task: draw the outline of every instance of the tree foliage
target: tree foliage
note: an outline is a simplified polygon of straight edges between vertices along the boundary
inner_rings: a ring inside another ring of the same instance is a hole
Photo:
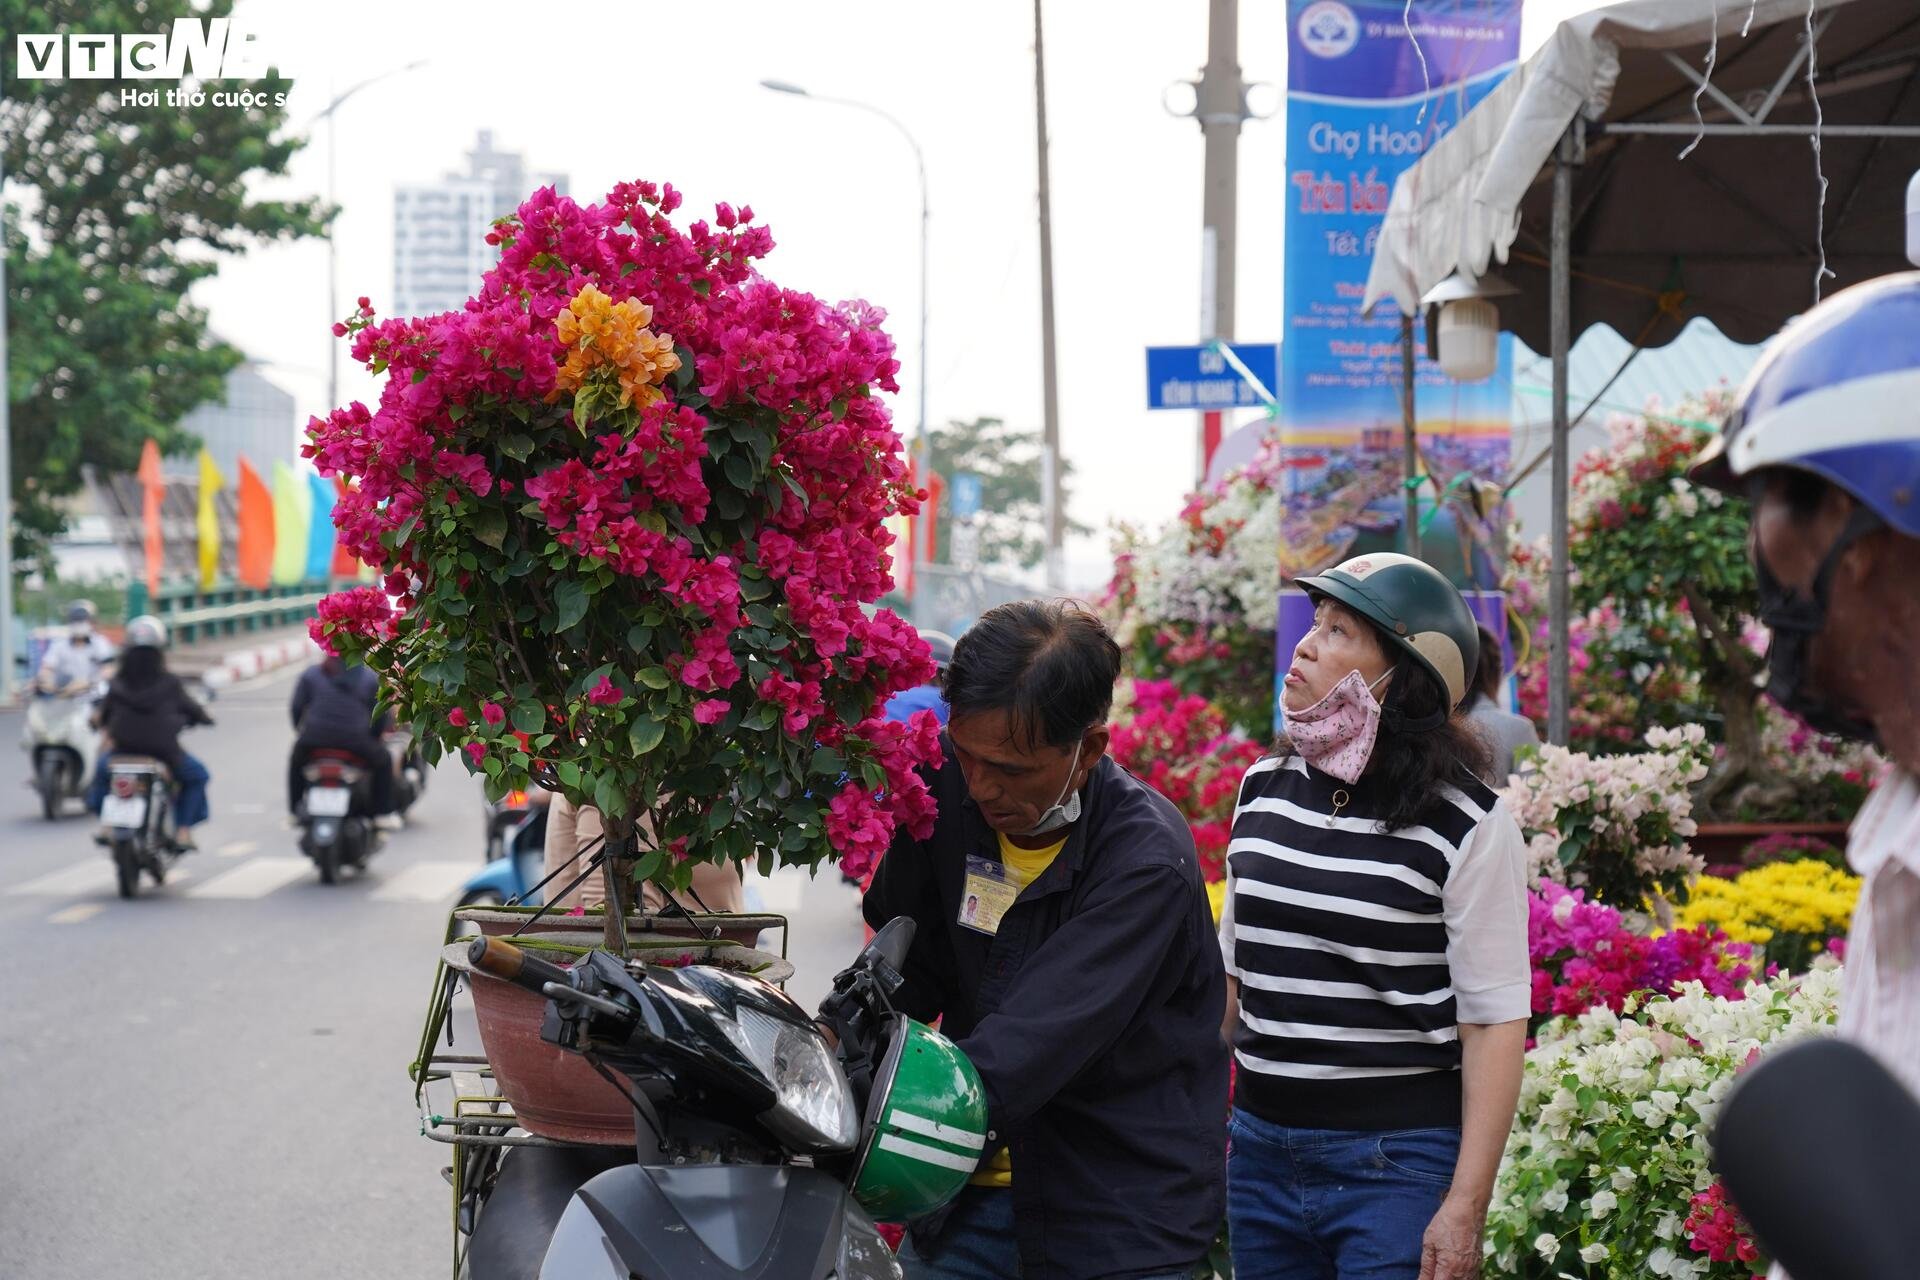
[[[975,523],[979,531],[978,563],[1031,569],[1039,565],[1045,556],[1045,535],[1040,432],[1011,427],[1000,418],[980,417],[969,421],[951,420],[946,427],[929,432],[929,449],[932,471],[946,480],[939,511],[940,544],[936,562],[951,563],[954,525],[952,498],[954,476],[972,473],[982,481],[982,504]],[[1062,460],[1062,504],[1068,502],[1071,465]],[[1092,529],[1069,518],[1065,526],[1069,534],[1088,534]]]
[[[225,375],[243,359],[239,350],[209,334],[206,312],[188,299],[192,285],[218,271],[221,258],[263,242],[323,232],[326,212],[315,201],[260,201],[248,189],[259,178],[282,175],[304,139],[286,136],[284,107],[176,106],[166,104],[166,89],[210,87],[194,80],[30,79],[18,75],[16,40],[0,47],[0,158],[7,182],[6,229],[9,371],[15,553],[22,567],[50,567],[49,542],[64,526],[59,501],[80,490],[83,463],[108,471],[132,470],[147,436],[172,453],[193,446],[178,421],[199,404],[222,397]],[[175,18],[221,18],[232,14],[232,0],[197,7],[188,0],[94,0],[79,23],[64,7],[0,0],[0,32],[168,33]],[[272,104],[292,86],[276,74],[245,85]],[[161,93],[157,106],[122,104],[121,91],[128,87]]]

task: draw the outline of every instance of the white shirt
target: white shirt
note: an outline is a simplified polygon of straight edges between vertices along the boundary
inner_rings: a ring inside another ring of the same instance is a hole
[[[1849,837],[1848,862],[1863,881],[1847,943],[1839,1029],[1840,1035],[1868,1050],[1910,1091],[1920,1095],[1920,778],[1890,767],[1855,819]]]
[[[49,645],[43,656],[39,671],[40,684],[59,690],[76,683],[92,684],[98,679],[104,666],[112,660],[115,654],[114,645],[102,636],[95,634],[84,644],[75,644],[70,636],[62,635]]]

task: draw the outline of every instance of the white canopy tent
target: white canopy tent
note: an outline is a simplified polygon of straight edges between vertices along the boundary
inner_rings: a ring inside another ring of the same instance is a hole
[[[1567,635],[1567,354],[1575,337],[1593,324],[1608,324],[1641,348],[1669,343],[1693,317],[1705,316],[1736,342],[1760,342],[1813,303],[1817,294],[1903,268],[1904,189],[1920,162],[1920,4],[1912,0],[1631,0],[1572,18],[1397,181],[1376,250],[1363,306],[1389,298],[1413,315],[1428,292],[1455,274],[1475,280],[1494,269],[1520,293],[1499,301],[1500,325],[1553,358],[1553,570],[1550,740],[1565,742],[1569,693]]]

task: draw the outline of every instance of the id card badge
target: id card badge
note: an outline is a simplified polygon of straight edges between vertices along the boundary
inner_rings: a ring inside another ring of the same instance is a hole
[[[1002,920],[1017,898],[1021,888],[1000,862],[977,856],[968,856],[966,866],[966,877],[957,920],[961,926],[989,936],[996,935]]]

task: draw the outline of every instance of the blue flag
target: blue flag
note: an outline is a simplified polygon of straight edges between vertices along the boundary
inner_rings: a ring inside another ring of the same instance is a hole
[[[311,473],[308,477],[312,498],[311,522],[309,527],[306,566],[306,575],[309,580],[326,580],[330,575],[337,535],[332,516],[336,494],[333,482]]]

